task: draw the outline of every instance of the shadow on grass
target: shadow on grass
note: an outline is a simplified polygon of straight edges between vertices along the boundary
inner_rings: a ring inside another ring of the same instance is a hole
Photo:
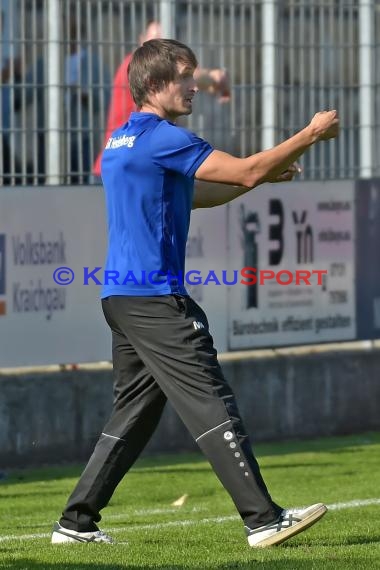
[[[55,466],[48,471],[44,469],[39,473],[26,471],[22,473],[16,472],[5,478],[0,481],[0,489],[6,485],[19,486],[32,483],[55,481],[70,478],[78,479],[83,471],[84,465],[78,468],[70,467],[62,467],[57,472]],[[137,467],[129,472],[126,477],[136,476],[140,480],[146,477],[151,478],[154,474],[161,475],[177,475],[198,475],[211,473],[212,469],[210,465],[206,463],[206,459],[201,456],[198,462],[202,464],[197,467],[192,467],[186,468],[186,466],[180,467],[165,466]],[[315,467],[315,463],[306,462],[292,463],[291,468],[300,468]],[[267,465],[264,468],[268,471],[278,469],[284,469],[284,463]],[[338,463],[328,462],[318,462],[318,468],[323,467],[332,467],[338,465]],[[28,490],[27,495],[33,494],[37,495],[43,492],[38,490],[30,491]],[[183,465],[184,460],[180,460],[180,465]],[[192,459],[191,464],[197,463]],[[59,490],[55,494],[60,495]],[[7,491],[7,497],[11,496]],[[54,492],[49,491],[50,495]],[[20,495],[18,493],[15,497]]]
[[[94,570],[124,570],[127,568],[131,570],[136,567],[117,564],[111,564],[75,563],[62,563],[58,562],[56,563],[52,561],[46,563],[39,561],[28,559],[20,559],[16,561],[12,560],[8,566],[6,561],[0,561],[0,569],[4,568],[5,569],[9,568],[17,570],[52,570],[50,569],[59,570],[85,570],[89,569]]]
[[[69,563],[52,562],[44,563],[28,559],[21,559],[17,561],[13,561],[9,566],[0,562],[0,569],[12,568],[12,570],[115,570],[206,570],[243,570],[249,570],[256,568],[267,570],[285,569],[290,570],[310,570],[311,567],[316,568],[343,568],[343,563],[347,568],[347,562],[335,560],[332,567],[323,557],[317,558],[313,557],[312,566],[310,566],[310,560],[271,560],[265,561],[261,559],[253,559],[247,562],[235,561],[231,561],[227,564],[210,563],[205,567],[198,564],[174,565],[143,564],[138,566],[133,564],[117,564]],[[356,558],[356,565],[358,561]]]
[[[309,440],[289,440],[272,443],[254,443],[254,451],[259,460],[264,457],[303,453],[328,453],[341,454],[350,451],[350,453],[360,453],[366,450],[361,447],[367,447],[380,443],[380,433],[371,432],[362,434],[338,437],[327,437]],[[148,474],[161,473],[168,474],[172,473],[185,474],[205,473],[211,470],[204,456],[199,452],[188,453],[157,455],[141,458],[130,472],[140,477]],[[85,467],[85,463],[80,464],[66,464],[40,467],[42,468],[4,470],[0,479],[0,487],[9,484],[14,485],[40,481],[60,480],[67,478],[78,478]],[[311,464],[300,461],[297,466],[304,467]],[[266,469],[275,469],[276,465],[266,466]],[[188,468],[185,463],[192,463]],[[326,462],[326,466],[332,465]],[[280,464],[279,469],[284,467]]]
[[[16,493],[7,493],[9,492],[4,493],[4,497],[9,500],[13,499],[17,500],[24,496],[27,497],[32,497],[36,499],[41,497],[46,499],[46,489],[29,489],[21,490]],[[49,488],[49,497],[51,498],[55,496],[62,498],[62,491],[51,491]]]
[[[257,443],[253,440],[254,449],[258,457],[303,453],[314,453],[323,452],[344,453],[349,450],[353,453],[362,451],[361,446],[365,447],[378,444],[380,443],[380,432],[368,432],[360,434],[339,436],[329,436],[304,440],[285,440],[272,443]]]
[[[366,535],[357,535],[350,537],[346,537],[340,541],[334,539],[330,537],[328,540],[324,541],[321,539],[319,539],[319,545],[327,547],[341,547],[362,545],[375,544],[380,544],[380,533],[374,533],[370,536]],[[289,544],[285,546],[288,548],[293,546]],[[378,567],[376,568],[380,568],[380,561]]]

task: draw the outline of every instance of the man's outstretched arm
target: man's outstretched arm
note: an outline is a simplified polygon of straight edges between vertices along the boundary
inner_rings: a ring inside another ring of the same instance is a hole
[[[250,156],[246,158],[238,158],[224,152],[216,150],[210,154],[198,169],[195,175],[196,179],[208,182],[215,182],[234,186],[229,192],[228,188],[208,190],[202,196],[202,187],[197,188],[194,195],[193,208],[217,206],[228,202],[261,184],[267,182],[280,182],[292,180],[297,171],[296,160],[311,146],[317,142],[338,136],[339,122],[336,110],[317,113],[307,127],[273,148]]]
[[[215,183],[200,181],[200,183],[195,187],[193,200],[192,209],[213,207],[225,204],[253,189],[242,186],[235,186],[218,183],[217,188]],[[293,164],[285,171],[277,177],[269,182],[274,182],[274,183],[291,181],[297,173],[301,172],[301,170],[297,164]]]

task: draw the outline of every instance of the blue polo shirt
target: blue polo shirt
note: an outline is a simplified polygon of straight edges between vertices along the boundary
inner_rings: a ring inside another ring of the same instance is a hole
[[[113,132],[103,152],[101,171],[105,191],[108,222],[108,252],[103,279],[102,298],[114,295],[156,296],[174,293],[187,294],[183,283],[185,268],[185,255],[193,196],[195,171],[213,150],[208,143],[190,132],[151,113],[136,112],[131,114],[130,119],[125,125]]]

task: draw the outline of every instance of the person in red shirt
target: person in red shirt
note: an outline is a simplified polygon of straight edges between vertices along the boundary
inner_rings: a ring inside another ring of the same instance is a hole
[[[130,113],[137,110],[132,98],[129,86],[127,73],[129,64],[133,55],[131,51],[124,59],[117,70],[113,81],[112,94],[107,116],[106,128],[103,147],[105,146],[113,131],[129,120]],[[228,74],[225,69],[218,68],[210,69],[198,67],[195,71],[194,76],[198,88],[211,94],[217,96],[220,103],[228,102],[231,98],[230,83]],[[145,31],[139,36],[139,45],[152,39],[160,39],[162,36],[162,28],[160,23],[156,21],[152,21],[147,27]],[[100,177],[101,158],[103,152],[102,148],[96,159],[93,168],[93,175]]]

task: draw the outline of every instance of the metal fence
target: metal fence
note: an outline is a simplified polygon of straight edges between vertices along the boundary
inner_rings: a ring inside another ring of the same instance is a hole
[[[85,184],[97,181],[92,176],[93,164],[102,147],[114,75],[126,55],[138,45],[139,35],[151,20],[161,20],[165,36],[174,37],[190,45],[196,51],[201,67],[227,68],[231,79],[232,99],[225,104],[207,93],[198,94],[194,114],[183,123],[221,149],[243,156],[274,145],[304,126],[319,109],[338,108],[343,128],[339,140],[316,145],[302,160],[306,180],[380,176],[380,158],[377,150],[380,145],[380,2],[376,0],[158,0],[0,0],[1,18],[0,60],[2,67],[0,94],[0,183],[12,185],[65,184]]]

